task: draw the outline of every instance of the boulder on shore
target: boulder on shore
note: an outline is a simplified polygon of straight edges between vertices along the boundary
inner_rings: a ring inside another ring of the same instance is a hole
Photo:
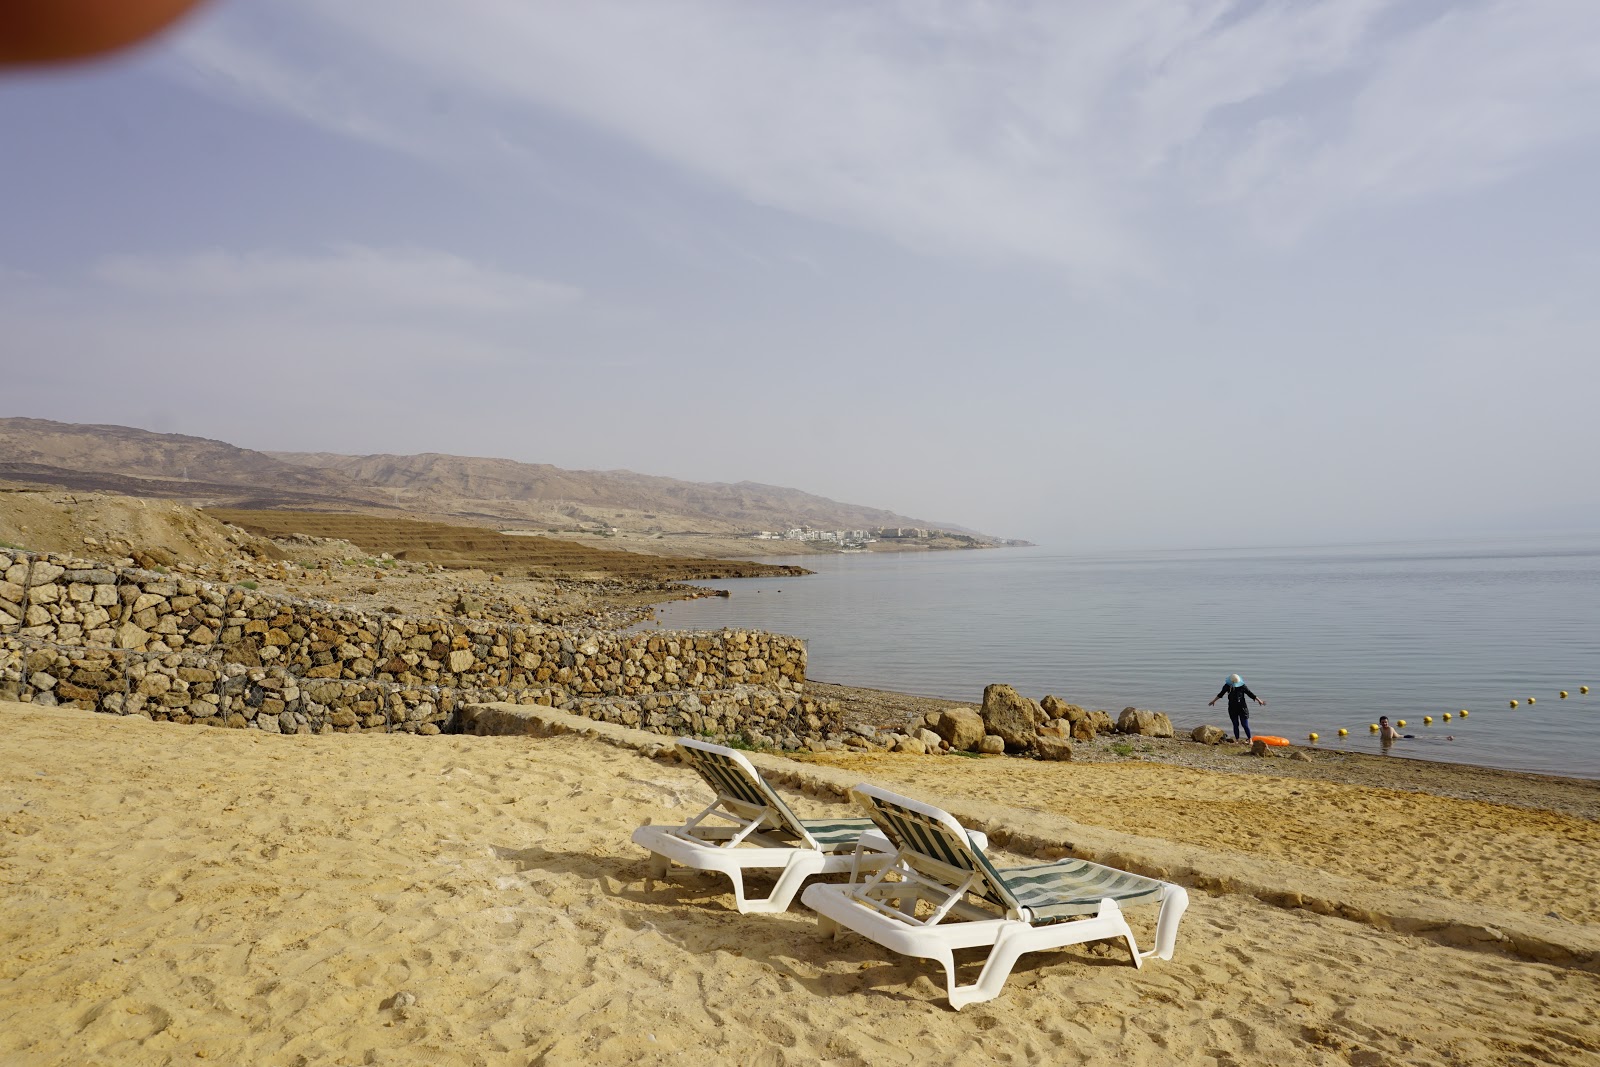
[[[1049,719],[1065,719],[1072,725],[1083,719],[1088,713],[1080,706],[1066,702],[1053,695],[1045,695],[1038,704]]]
[[[985,719],[969,708],[951,708],[941,713],[934,730],[954,751],[975,751],[987,732],[985,728]]]
[[[1164,738],[1172,738],[1174,734],[1170,718],[1163,713],[1129,707],[1124,710],[1117,723],[1116,728],[1119,733]]]
[[[979,743],[978,751],[987,754],[1003,754],[1005,750],[1004,740],[998,735],[992,734],[986,734]]]
[[[1069,742],[1064,739],[1049,735],[1041,735],[1035,741],[1035,754],[1040,760],[1057,761],[1070,761],[1072,757],[1072,748]]]
[[[1194,728],[1191,734],[1191,739],[1196,742],[1209,745],[1218,745],[1226,735],[1219,727],[1209,724],[1203,724]]]
[[[1033,748],[1038,725],[1045,720],[1043,711],[1036,702],[1017,693],[1013,687],[1003,684],[992,684],[985,688],[981,716],[986,732],[999,735],[1004,741],[1007,751],[1027,751]]]

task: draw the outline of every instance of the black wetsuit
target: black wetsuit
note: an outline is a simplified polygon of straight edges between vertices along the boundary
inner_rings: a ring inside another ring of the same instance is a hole
[[[1248,699],[1258,699],[1245,683],[1235,686],[1226,684],[1217,695],[1217,699],[1227,694],[1228,700],[1228,711],[1232,725],[1235,739],[1240,738],[1241,728],[1246,739],[1252,738],[1249,721]]]

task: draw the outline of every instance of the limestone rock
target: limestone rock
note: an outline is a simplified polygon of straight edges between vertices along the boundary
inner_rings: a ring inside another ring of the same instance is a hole
[[[1088,713],[1080,706],[1066,702],[1053,695],[1046,695],[1040,702],[1040,707],[1047,716],[1067,720],[1069,724],[1074,724],[1084,718]]]
[[[901,753],[916,754],[926,754],[928,750],[924,741],[916,737],[902,737],[894,745],[892,751]]]
[[[1072,759],[1072,749],[1070,744],[1067,740],[1050,735],[1041,735],[1035,741],[1035,754],[1040,760],[1057,761],[1068,761]]]
[[[998,734],[1004,741],[1008,751],[1026,751],[1033,747],[1036,736],[1037,725],[1044,720],[1044,714],[1036,702],[1017,693],[1013,687],[1003,684],[992,684],[985,688],[981,716],[986,733]]]
[[[1224,731],[1214,725],[1203,724],[1194,728],[1191,734],[1191,740],[1208,745],[1218,745],[1225,737]]]
[[[118,628],[116,636],[117,647],[124,649],[143,649],[148,641],[150,636],[146,631],[131,623],[127,623]]]
[[[1296,749],[1289,753],[1287,758],[1294,761],[1309,762],[1311,758],[1304,750]]]
[[[943,739],[936,731],[925,729],[921,729],[912,736],[921,742],[926,752],[937,752]]]
[[[1128,707],[1124,710],[1116,725],[1117,732],[1127,734],[1137,734],[1143,736],[1169,738],[1173,736],[1173,729],[1169,717],[1162,713]]]
[[[979,743],[978,751],[987,754],[1003,754],[1005,750],[1005,743],[1003,738],[996,734],[986,734]]]
[[[1072,724],[1071,736],[1074,740],[1087,741],[1093,741],[1097,733],[1096,722],[1087,715]]]
[[[988,731],[985,729],[986,719],[970,709],[962,708],[952,708],[943,712],[935,729],[939,737],[950,745],[951,750],[962,751],[974,750]]]
[[[1263,757],[1270,757],[1276,755],[1272,747],[1262,740],[1257,739],[1252,742],[1251,751],[1253,755]]]

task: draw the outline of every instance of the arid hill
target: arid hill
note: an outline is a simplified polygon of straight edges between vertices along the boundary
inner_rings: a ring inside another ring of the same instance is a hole
[[[538,577],[578,577],[668,580],[683,580],[804,574],[801,568],[744,561],[669,558],[598,548],[538,535],[507,535],[488,529],[379,516],[274,510],[260,511],[209,509],[206,515],[262,537],[283,540],[299,535],[348,541],[375,555],[385,552],[402,561],[431,563],[450,569],[479,569],[496,574]]]
[[[272,452],[272,458],[337,473],[357,485],[464,499],[530,503],[592,509],[604,520],[619,511],[663,514],[696,521],[702,530],[732,532],[809,526],[848,529],[919,527],[968,532],[954,526],[913,519],[880,509],[845,504],[796,490],[750,482],[730,483],[694,483],[624,471],[572,471],[544,464],[442,454],[345,456],[323,453]]]
[[[802,526],[833,530],[893,527],[949,531],[958,536],[916,547],[964,547],[996,541],[952,525],[916,519],[880,509],[842,503],[792,489],[753,483],[695,483],[622,471],[574,471],[543,464],[439,454],[349,456],[321,453],[259,452],[208,439],[117,426],[68,424],[29,418],[0,418],[0,478],[31,484],[176,500],[192,505],[240,509],[357,512],[563,534],[620,535],[633,550],[662,555],[728,554],[729,542],[761,530],[780,531]],[[747,552],[796,552],[792,544],[755,541]]]

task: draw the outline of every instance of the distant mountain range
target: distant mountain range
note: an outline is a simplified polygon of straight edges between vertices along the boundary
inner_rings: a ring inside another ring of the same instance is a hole
[[[623,471],[572,471],[549,465],[431,453],[405,456],[252,451],[214,440],[119,426],[70,424],[29,418],[0,418],[0,479],[180,500],[202,506],[374,512],[553,531],[618,529],[645,536],[707,535],[721,537],[807,526],[818,529],[917,528],[946,531],[994,544],[1001,540],[948,524],[913,518],[882,509],[843,503],[793,489],[754,483],[696,483]]]

